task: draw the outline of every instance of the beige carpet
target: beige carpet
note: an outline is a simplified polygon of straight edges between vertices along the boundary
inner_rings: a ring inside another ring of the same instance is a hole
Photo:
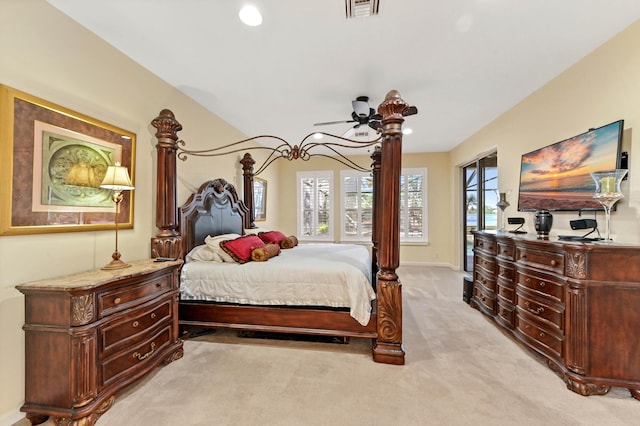
[[[154,372],[150,377],[119,395],[114,406],[98,420],[97,426],[160,425],[512,425],[640,425],[640,402],[631,398],[627,390],[614,388],[608,395],[584,397],[567,390],[562,380],[542,363],[505,335],[485,317],[462,301],[462,275],[446,268],[436,267],[404,266],[399,271],[403,284],[406,366],[393,366],[374,363],[371,359],[369,340],[354,339],[347,345],[237,338],[236,332],[224,331],[186,341],[184,358]]]

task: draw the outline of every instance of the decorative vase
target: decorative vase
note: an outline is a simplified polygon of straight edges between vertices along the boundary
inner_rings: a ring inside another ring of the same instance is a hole
[[[603,205],[605,212],[605,232],[606,238],[603,242],[607,243],[613,241],[610,237],[610,217],[611,209],[616,202],[624,197],[620,189],[621,182],[626,175],[628,171],[627,169],[616,169],[607,171],[593,172],[589,175],[595,180],[596,188],[593,197],[595,199]]]
[[[535,228],[537,232],[538,239],[548,239],[549,233],[553,223],[553,217],[551,213],[547,210],[538,210],[535,215],[534,222]]]
[[[500,192],[499,195],[499,200],[496,205],[501,211],[502,212],[501,217],[502,215],[502,225],[500,229],[498,230],[504,232],[506,229],[506,217],[504,213],[505,209],[510,206],[510,203],[506,200],[506,196],[507,196],[506,192]]]

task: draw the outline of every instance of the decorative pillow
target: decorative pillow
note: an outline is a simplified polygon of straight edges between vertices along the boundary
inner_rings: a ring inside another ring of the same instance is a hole
[[[264,247],[265,243],[257,236],[253,235],[247,235],[231,240],[227,240],[220,243],[221,248],[238,263],[244,263],[251,260],[251,254],[254,248]]]
[[[206,245],[210,248],[212,252],[216,254],[221,258],[223,262],[228,262],[232,263],[236,261],[225,251],[224,251],[220,245],[221,242],[238,238],[241,236],[238,234],[222,234],[213,237],[209,236],[206,237],[205,240]]]
[[[288,236],[290,237],[286,237],[280,241],[280,247],[284,249],[287,249],[292,248],[298,245],[298,240],[296,236]]]
[[[259,247],[252,250],[251,255],[251,259],[254,261],[266,261],[272,257],[280,255],[280,246],[276,244],[266,244],[262,247]]]
[[[187,262],[203,261],[216,262],[223,262],[222,258],[219,254],[214,252],[208,245],[204,244],[195,247],[189,252],[185,258]]]
[[[282,232],[276,231],[270,231],[268,232],[262,232],[258,233],[258,235],[265,243],[278,244],[286,237]]]

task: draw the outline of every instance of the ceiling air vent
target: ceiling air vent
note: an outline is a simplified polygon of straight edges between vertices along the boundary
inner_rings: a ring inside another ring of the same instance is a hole
[[[346,18],[354,18],[370,16],[378,14],[379,4],[379,0],[345,0],[346,6]]]

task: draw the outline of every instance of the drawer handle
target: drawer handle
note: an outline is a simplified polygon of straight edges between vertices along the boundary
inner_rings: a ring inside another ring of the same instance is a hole
[[[134,321],[132,324],[133,327],[136,328],[139,326],[139,322],[138,321]]]
[[[543,281],[540,281],[539,284],[540,287],[545,287],[546,285],[547,284]]]
[[[478,242],[478,246],[481,247],[483,246],[483,242],[479,241],[481,242]]]
[[[555,266],[557,263],[557,261],[555,260],[551,260],[550,262],[551,266]]]
[[[526,323],[524,328],[528,330],[528,329],[531,327],[527,324]]]
[[[543,307],[539,307],[535,309],[531,308],[529,302],[525,302],[525,306],[529,312],[530,311],[532,313],[537,315],[545,311]]]
[[[164,287],[164,283],[156,283],[156,287],[159,288],[160,288]]]
[[[545,338],[545,333],[541,332],[539,333],[539,337],[543,338],[544,336]]]
[[[151,313],[151,315],[150,315],[152,319],[155,319],[156,317],[156,313],[154,312],[155,313]]]
[[[119,304],[121,303],[121,299],[120,297],[116,297],[114,300],[114,304]]]
[[[133,357],[141,361],[142,360],[143,360],[150,356],[155,350],[155,342],[152,342],[150,346],[150,351],[143,355],[137,352],[136,351],[133,355]]]

